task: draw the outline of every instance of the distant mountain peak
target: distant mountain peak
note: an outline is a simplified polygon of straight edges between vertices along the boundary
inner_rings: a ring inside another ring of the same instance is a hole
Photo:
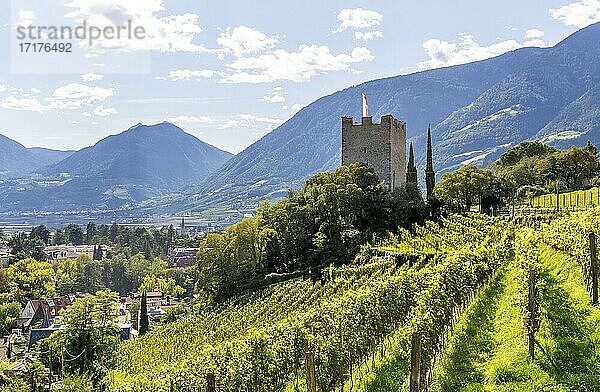
[[[1,208],[15,210],[43,210],[60,211],[71,208],[79,210],[89,208],[118,208],[127,203],[135,203],[154,196],[158,196],[177,191],[187,185],[199,182],[229,159],[233,155],[204,142],[169,123],[164,122],[159,124],[149,125],[138,124],[120,133],[106,137],[90,147],[85,148],[72,154],[62,161],[46,167],[28,184],[26,193],[0,189],[0,197],[5,194]],[[71,178],[68,182],[60,183],[61,173],[69,173]],[[44,184],[49,182],[55,185],[49,186]]]

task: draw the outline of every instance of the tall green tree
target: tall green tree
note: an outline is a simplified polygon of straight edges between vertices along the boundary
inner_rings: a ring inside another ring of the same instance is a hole
[[[465,166],[455,171],[444,174],[440,182],[435,189],[435,196],[448,204],[462,211],[469,211],[473,205],[479,204],[483,199],[492,195],[494,190],[493,184],[497,179],[490,170],[478,168],[474,166]]]
[[[70,224],[65,228],[65,232],[68,238],[69,243],[73,245],[83,245],[85,241],[84,238],[84,234],[83,230],[80,225],[74,224]]]
[[[505,167],[514,165],[524,158],[529,157],[545,158],[547,156],[559,151],[557,148],[550,146],[538,141],[525,141],[509,149],[503,154],[502,154],[498,160],[498,166]]]
[[[30,236],[30,238],[37,238],[44,242],[45,245],[48,245],[50,240],[50,231],[47,227],[43,225],[38,225],[40,226],[35,226],[32,230]]]
[[[85,240],[87,245],[91,245],[95,244],[95,239],[98,233],[97,223],[93,222],[89,222],[87,225],[85,234],[86,240]]]
[[[146,334],[149,330],[149,322],[147,304],[147,295],[145,291],[141,294],[141,299],[139,315],[139,319],[138,323],[139,327],[139,334],[142,335]]]
[[[27,299],[36,299],[43,298],[54,295],[55,291],[55,285],[54,281],[55,273],[53,266],[45,262],[41,262],[31,258],[27,258],[19,261],[11,265],[8,269],[8,275],[10,280],[15,287],[13,287]]]
[[[268,234],[271,230],[261,225],[261,218],[246,218],[240,222],[227,228],[224,234],[212,233],[208,234],[206,239],[200,246],[197,256],[199,274],[197,289],[211,299],[218,301],[222,301],[238,293],[255,288],[260,286],[265,272],[265,252]]]
[[[64,359],[70,359],[64,362],[65,373],[69,375],[90,375],[95,384],[99,384],[112,360],[112,356],[119,341],[120,328],[116,318],[118,302],[118,294],[110,291],[98,291],[95,295],[87,294],[79,298],[70,306],[61,312],[64,327],[54,333],[47,339],[43,340],[42,352],[51,352],[56,357],[46,359],[54,361],[64,355]]]

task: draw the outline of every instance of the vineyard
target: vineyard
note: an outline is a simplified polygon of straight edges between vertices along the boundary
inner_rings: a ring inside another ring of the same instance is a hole
[[[431,391],[485,390],[490,391],[600,391],[600,367],[597,362],[600,357],[600,310],[592,304],[593,287],[591,266],[597,254],[590,248],[600,227],[600,211],[596,209],[584,213],[568,215],[534,227],[518,229],[515,240],[515,259],[501,271],[496,282],[478,298],[460,320],[435,374]]]
[[[588,208],[600,205],[600,187],[598,187],[589,189],[556,194],[546,194],[533,197],[528,202],[528,207],[537,208],[556,208],[557,206],[561,209],[575,209]]]
[[[482,217],[467,218],[455,216],[439,224],[428,224],[413,235],[403,232],[389,240],[384,248],[397,250],[385,256],[366,247],[354,262],[344,267],[326,270],[321,281],[306,281],[284,284],[257,294],[236,299],[218,309],[200,311],[141,338],[125,344],[120,348],[118,369],[107,377],[110,391],[183,391],[204,388],[207,374],[212,372],[221,391],[263,391],[306,390],[304,362],[306,352],[314,352],[316,383],[319,391],[335,390],[352,381],[356,370],[374,359],[374,353],[384,353],[392,335],[402,331],[404,349],[408,351],[410,335],[418,330],[422,337],[424,368],[430,368],[440,347],[446,327],[477,290],[489,280],[507,257],[513,232],[502,222]]]
[[[594,286],[590,233],[600,233],[600,208],[551,220],[526,222],[519,225],[481,215],[452,216],[436,224],[430,222],[411,233],[403,230],[376,246],[365,246],[355,260],[343,267],[324,269],[321,279],[288,282],[236,298],[216,308],[197,308],[184,318],[158,328],[147,335],[119,346],[117,366],[106,378],[107,389],[114,392],[161,391],[206,391],[208,374],[212,376],[219,391],[308,391],[341,391],[345,390],[370,391],[410,390],[426,391],[491,390],[600,391],[600,311],[590,303]]]

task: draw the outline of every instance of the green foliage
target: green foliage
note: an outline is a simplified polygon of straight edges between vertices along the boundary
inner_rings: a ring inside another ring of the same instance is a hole
[[[199,276],[197,284],[197,290],[208,298],[217,301],[222,301],[237,293],[258,287],[260,285],[265,268],[264,259],[267,237],[271,230],[262,226],[260,218],[246,218],[240,222],[227,228],[224,234],[209,233],[201,245],[197,254]]]
[[[31,236],[25,233],[15,233],[9,238],[8,245],[12,250],[13,257],[11,258],[11,262],[18,261],[30,257],[39,260],[46,260],[47,257],[44,251],[46,245],[43,240],[35,236]]]
[[[120,329],[116,322],[118,299],[118,294],[110,291],[98,291],[95,295],[87,294],[79,298],[70,306],[60,313],[65,327],[53,333],[49,338],[44,340],[42,344],[42,351],[52,353],[53,357],[46,353],[43,357],[48,361],[54,361],[63,356],[70,361],[64,363],[66,374],[82,375],[88,374],[96,383],[102,378],[111,362],[114,351],[119,340]]]
[[[498,160],[496,174],[510,183],[515,190],[527,186],[538,186],[543,187],[552,192],[557,188],[571,190],[581,189],[589,184],[598,171],[600,165],[595,147],[591,144],[585,148],[573,147],[567,150],[561,151],[538,142],[525,142],[508,151]]]
[[[543,158],[560,150],[538,141],[525,141],[509,149],[499,157],[498,162],[498,166],[503,167],[512,166],[516,164],[524,158]]]
[[[444,355],[442,364],[434,376],[432,392],[482,390],[496,392],[511,390],[528,391],[594,391],[600,388],[600,367],[597,360],[600,355],[600,311],[590,304],[590,298],[585,285],[589,262],[589,248],[585,249],[589,230],[596,232],[600,226],[600,213],[597,209],[583,214],[567,215],[533,229],[521,227],[515,239],[516,258],[489,289],[461,319]],[[533,314],[527,310],[529,273],[532,269],[537,273],[535,303],[538,310]],[[535,331],[536,360],[528,359],[527,331],[530,327]],[[549,247],[560,249],[559,253]]]
[[[338,265],[344,261],[353,258],[360,246],[376,236],[385,234],[387,230],[396,230],[399,226],[408,227],[424,218],[424,204],[420,193],[413,189],[402,189],[391,193],[379,180],[371,168],[356,163],[348,166],[343,166],[334,172],[319,174],[309,179],[301,190],[275,205],[262,205],[259,212],[267,227],[273,230],[267,244],[267,264],[269,272],[286,272],[332,264]]]
[[[180,286],[176,284],[175,279],[171,278],[165,278],[157,277],[154,275],[146,275],[141,285],[138,290],[140,292],[144,292],[159,291],[166,295],[174,297],[179,297],[185,293],[185,289]]]
[[[0,294],[0,333],[2,336],[10,334],[11,331],[15,326],[16,321],[20,318],[22,312],[22,308],[21,304],[13,299],[11,295],[7,294]]]
[[[68,244],[75,245],[83,245],[85,241],[84,238],[84,234],[83,230],[80,225],[73,224],[69,224],[64,231],[67,238]]]
[[[102,276],[103,268],[102,263],[93,259],[87,255],[81,255],[74,259],[67,259],[58,264],[56,272],[56,282],[59,293],[65,294],[78,292],[93,293],[103,288]]]
[[[139,253],[129,258],[125,264],[125,275],[132,283],[133,287],[132,291],[136,289],[140,286],[147,275],[161,276],[166,268],[166,263],[160,259],[146,259],[143,254]]]
[[[378,180],[373,170],[361,164],[340,167],[336,172],[322,173],[310,178],[301,190],[275,205],[265,203],[260,206],[257,217],[247,219],[226,229],[224,233],[209,233],[200,246],[197,259],[199,275],[196,289],[210,299],[220,302],[236,294],[268,284],[264,277],[269,274],[284,274],[305,271],[316,276],[319,270],[332,264],[339,265],[353,258],[363,244],[399,227],[409,228],[414,224],[423,221],[426,214],[424,201],[418,189],[413,186],[404,187],[390,192],[385,185]]]
[[[55,294],[55,284],[54,282],[55,272],[51,264],[44,262],[37,261],[31,258],[26,258],[15,263],[8,268],[8,276],[14,289],[21,295],[28,299],[44,298]]]
[[[30,387],[30,392],[43,392],[45,389],[45,384],[48,378],[48,370],[44,367],[42,363],[35,361],[27,367],[23,373],[18,376],[26,381]]]
[[[54,387],[51,390],[51,392],[93,392],[93,385],[91,380],[86,374],[79,376],[78,375],[72,376],[66,376],[62,381],[60,386]]]
[[[147,309],[147,296],[146,292],[143,292],[141,298],[139,318],[138,324],[139,326],[139,334],[142,335],[146,334],[149,330],[149,321]]]
[[[297,375],[302,374],[304,353],[308,350],[315,352],[319,390],[334,390],[347,381],[350,363],[358,367],[385,343],[386,337],[400,329],[406,337],[416,328],[425,335],[425,360],[429,361],[448,317],[503,263],[510,248],[511,232],[505,223],[480,217],[473,218],[453,217],[440,225],[430,224],[416,230],[414,235],[404,233],[388,246],[417,251],[426,247],[433,252],[423,253],[419,262],[411,266],[393,260],[376,257],[343,267],[332,267],[324,271],[322,280],[314,283],[310,280],[290,282],[257,293],[240,296],[214,308],[201,308],[184,318],[158,327],[139,339],[120,345],[117,368],[106,377],[109,391],[153,390],[158,392],[184,389],[190,386],[202,386],[208,371],[214,372],[224,391],[254,390],[279,391],[302,384]],[[401,346],[404,351],[409,343],[402,339]]]
[[[30,239],[36,238],[43,241],[46,245],[49,244],[50,238],[50,231],[46,226],[42,225],[33,228],[30,234]]]
[[[440,182],[435,189],[435,195],[449,205],[461,211],[469,211],[473,205],[480,203],[483,198],[494,196],[496,189],[502,189],[502,186],[497,186],[498,180],[490,170],[484,169],[480,169],[474,166],[465,166],[455,171],[444,174]],[[499,197],[504,196],[500,194]]]

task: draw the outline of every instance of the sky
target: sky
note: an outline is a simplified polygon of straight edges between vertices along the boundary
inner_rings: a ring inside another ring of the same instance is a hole
[[[109,135],[118,133],[138,123],[151,124],[170,121],[204,141],[230,152],[238,153],[291,117],[304,106],[323,96],[365,81],[484,59],[526,46],[552,46],[579,29],[600,20],[600,0],[506,0],[502,1],[454,0],[391,1],[387,0],[309,0],[299,1],[269,0],[194,0],[11,0],[0,3],[0,133],[25,145],[58,149],[78,149],[88,146]],[[128,27],[127,34],[140,27],[138,38],[125,34],[118,38],[110,33],[90,41],[91,29],[85,39],[52,36],[49,29],[36,33],[38,26],[95,27],[99,29]],[[71,53],[61,52],[59,46],[46,53],[23,52],[25,45],[34,43],[71,44]],[[32,28],[35,34],[19,37],[19,28]]]

